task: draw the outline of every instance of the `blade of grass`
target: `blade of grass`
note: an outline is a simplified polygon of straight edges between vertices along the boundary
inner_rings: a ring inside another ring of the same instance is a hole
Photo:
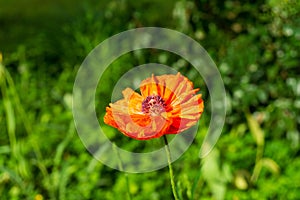
[[[10,169],[5,167],[0,167],[0,172],[2,172],[6,174],[7,174],[9,179],[13,180],[14,184],[15,183],[23,190],[25,189],[25,185],[23,179],[16,173]]]
[[[203,185],[203,181],[199,182],[201,181],[200,180],[201,176],[201,170],[198,170],[197,176],[194,178],[194,181],[192,186],[191,195],[191,200],[194,200],[195,197],[194,197],[196,190],[197,187],[199,183],[200,182],[200,186],[201,186]],[[202,187],[200,187],[198,187],[200,188]]]
[[[12,153],[12,157],[15,163],[15,167],[22,177],[27,178],[31,176],[29,169],[28,171],[28,166],[24,157],[21,152],[20,144],[17,143],[16,132],[16,123],[15,112],[11,101],[10,98],[9,92],[5,82],[1,82],[1,90],[3,97],[3,103],[6,116],[7,126],[8,135],[10,144],[10,148]]]
[[[113,144],[113,150],[117,153],[118,157],[118,165],[120,170],[123,171],[124,171],[123,166],[123,164],[118,150],[116,145],[115,144],[114,142]],[[127,173],[125,171],[125,178],[127,190],[128,199],[131,200],[132,200],[132,196],[130,191],[129,178]]]
[[[22,105],[18,94],[13,80],[8,70],[3,66],[2,67],[4,70],[4,76],[6,80],[8,85],[7,89],[9,89],[13,101],[12,102],[13,106],[14,105],[16,112],[20,118],[23,123],[25,129],[28,136],[32,134],[34,132],[31,125],[33,123],[30,123],[26,113]],[[49,175],[46,167],[43,161],[42,155],[39,147],[36,141],[34,140],[30,140],[31,145],[39,163],[38,166],[42,173],[45,178],[50,177],[47,175]]]
[[[62,155],[65,149],[72,139],[74,135],[75,131],[75,127],[73,121],[71,121],[69,127],[67,134],[63,141],[59,144],[56,150],[56,153],[54,159],[54,166],[56,167],[60,165],[62,157]]]
[[[11,101],[8,98],[4,97],[3,101],[6,117],[7,124],[7,128],[10,144],[12,151],[14,157],[16,153],[16,137],[15,133],[16,127],[15,116],[14,111],[12,107]]]
[[[9,154],[11,151],[11,149],[9,145],[3,145],[5,146],[0,146],[0,154]]]
[[[75,165],[70,165],[67,163],[61,168],[63,169],[59,171],[62,173],[60,173],[59,190],[59,198],[60,200],[64,200],[68,198],[66,198],[67,189],[67,185],[70,178],[72,174],[76,172],[77,170],[77,166]]]
[[[262,162],[261,161],[263,157],[264,151],[264,143],[265,145],[264,133],[259,124],[253,117],[249,112],[246,112],[246,117],[250,131],[251,132],[253,137],[256,142],[257,146],[256,159],[254,169],[250,179],[252,183],[254,183],[256,182],[261,171],[262,166]]]

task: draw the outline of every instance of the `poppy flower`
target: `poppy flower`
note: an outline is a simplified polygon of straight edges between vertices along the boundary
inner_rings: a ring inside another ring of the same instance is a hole
[[[140,94],[129,88],[122,91],[124,98],[114,103],[110,103],[108,108],[106,106],[106,113],[104,117],[104,122],[109,125],[116,128],[125,135],[134,139],[143,140],[160,137],[166,134],[176,134],[186,130],[197,123],[203,111],[204,105],[200,94],[196,94],[200,89],[193,89],[193,84],[189,79],[178,73],[177,75],[171,74],[150,77],[142,81],[140,85]]]

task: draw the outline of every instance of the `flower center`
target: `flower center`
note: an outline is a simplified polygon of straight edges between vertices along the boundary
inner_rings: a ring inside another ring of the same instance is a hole
[[[148,96],[142,103],[142,112],[149,114],[153,116],[157,116],[161,114],[160,113],[164,112],[166,106],[164,100],[158,95],[150,95],[152,96]]]

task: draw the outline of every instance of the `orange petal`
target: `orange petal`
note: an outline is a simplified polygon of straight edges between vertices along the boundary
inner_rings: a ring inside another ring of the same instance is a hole
[[[144,80],[140,85],[140,89],[143,97],[146,97],[152,95],[158,95],[162,97],[165,101],[166,105],[172,102],[176,97],[181,95],[182,93],[192,91],[193,89],[193,85],[191,81],[190,81],[179,73],[175,74],[177,75],[170,74],[172,75],[166,75],[156,76],[152,75],[152,77]]]
[[[129,114],[137,113],[141,113],[141,112],[143,97],[130,88],[126,88],[122,93],[123,93],[124,99],[127,103]]]
[[[172,123],[167,131],[168,134],[177,134],[188,129],[192,126],[194,126],[197,122],[197,120],[192,120],[180,118],[174,118]]]
[[[113,118],[111,109],[110,107],[106,107],[106,113],[104,117],[104,123],[105,123],[116,128],[118,128],[118,124],[116,123],[114,118]]]
[[[173,122],[168,131],[168,133],[178,133],[183,131],[187,129],[196,124],[200,117],[203,111],[204,105],[203,101],[201,98],[201,94],[193,96],[185,102],[181,102],[181,104],[177,104],[170,113],[169,115]]]

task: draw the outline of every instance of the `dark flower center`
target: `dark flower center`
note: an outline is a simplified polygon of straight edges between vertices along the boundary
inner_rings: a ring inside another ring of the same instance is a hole
[[[149,114],[153,116],[157,116],[165,110],[165,105],[166,107],[164,100],[158,95],[150,95],[152,96],[148,96],[142,103],[142,112],[148,114]]]

